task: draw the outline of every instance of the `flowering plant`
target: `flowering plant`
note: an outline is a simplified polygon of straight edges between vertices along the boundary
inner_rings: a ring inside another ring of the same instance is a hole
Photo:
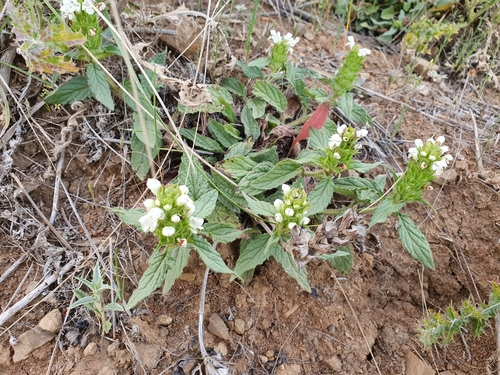
[[[274,31],[276,30],[271,30],[269,39],[272,41],[273,45],[271,49],[270,59],[269,64],[269,68],[275,73],[284,68],[287,60],[287,56],[293,53],[293,49],[299,41],[299,37],[293,38],[291,33],[287,33],[283,38],[279,32]]]

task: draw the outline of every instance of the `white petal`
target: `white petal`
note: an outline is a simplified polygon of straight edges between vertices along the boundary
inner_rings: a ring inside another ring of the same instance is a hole
[[[162,209],[158,207],[154,207],[149,210],[148,215],[155,218],[156,219],[163,219],[164,217],[164,213]]]
[[[155,200],[151,199],[146,199],[143,204],[147,208],[145,209],[149,211],[151,208],[156,207]]]
[[[340,135],[342,135],[345,131],[347,129],[347,125],[344,124],[340,126],[337,129],[337,133]]]
[[[283,201],[279,199],[277,199],[274,201],[274,205],[277,210],[280,210],[283,205]]]
[[[183,195],[187,195],[189,191],[188,187],[184,185],[179,185],[179,189]]]
[[[282,185],[282,190],[285,195],[289,193],[291,189],[291,187],[289,185],[285,184]]]
[[[172,236],[175,232],[175,228],[170,226],[167,226],[162,229],[162,234],[167,237]]]
[[[282,217],[281,213],[277,213],[276,212],[275,217],[276,222],[280,223],[283,222],[283,215]]]
[[[192,229],[203,229],[203,227],[204,219],[196,217],[190,217],[189,219],[189,223]]]
[[[173,216],[172,214],[171,220],[173,223],[177,223],[181,221],[181,217],[179,215],[175,214]]]
[[[448,146],[442,146],[440,147],[442,154],[443,154],[447,152],[448,152],[449,148]]]
[[[347,37],[348,43],[347,41],[346,46],[349,46],[350,50],[351,49],[354,47],[355,43],[354,37],[352,36],[348,36],[348,39]]]
[[[416,139],[415,142],[415,146],[418,148],[424,147],[422,146],[424,145],[422,140],[420,139]]]
[[[365,48],[361,48],[358,52],[358,56],[363,57],[364,57],[370,54],[372,52],[369,49]]]
[[[154,195],[157,195],[157,193],[159,189],[162,185],[161,186],[161,182],[156,179],[152,179],[150,177],[147,181],[147,187],[152,191]]]
[[[412,158],[416,160],[418,157],[418,149],[416,148],[410,148],[408,151],[408,158]]]
[[[294,210],[290,208],[286,208],[288,209],[285,209],[285,215],[289,217],[295,216],[294,215]]]
[[[288,229],[292,230],[290,229],[292,229],[296,226],[298,225],[294,222],[290,222],[288,225]]]
[[[333,156],[335,157],[333,158],[340,159],[341,159],[341,155],[337,152],[334,152]]]
[[[440,136],[437,138],[437,142],[441,144],[441,145],[444,144],[445,140],[445,137],[444,136]]]
[[[308,225],[310,223],[310,219],[307,217],[305,217],[301,219],[301,225]]]
[[[361,130],[357,130],[356,133],[357,138],[359,138],[367,136],[368,132],[368,130],[366,129],[359,129]]]
[[[342,139],[340,135],[336,133],[331,136],[331,137],[328,144],[330,149],[332,149],[332,150],[336,147],[340,146],[341,142],[342,144]]]

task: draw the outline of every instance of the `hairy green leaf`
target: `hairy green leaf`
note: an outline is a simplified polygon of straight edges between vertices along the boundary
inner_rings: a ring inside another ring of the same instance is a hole
[[[234,145],[229,148],[224,156],[225,161],[226,160],[239,156],[246,156],[252,149],[254,144],[253,140],[248,139],[242,142],[240,142]]]
[[[347,163],[347,168],[355,170],[361,173],[365,173],[383,163],[384,162],[378,162],[370,164],[364,163],[357,160],[352,160]]]
[[[90,88],[93,94],[96,99],[110,110],[114,110],[114,104],[109,84],[106,78],[106,73],[96,64],[87,64],[86,66],[87,70],[86,74]]]
[[[241,241],[240,252],[234,271],[238,275],[243,276],[250,270],[254,269],[268,259],[275,251],[282,250],[278,243],[279,237],[275,236],[272,237],[267,234],[259,234],[254,236],[249,240],[245,240]]]
[[[385,222],[390,215],[399,211],[404,205],[404,203],[399,203],[395,204],[392,200],[388,199],[384,199],[379,205],[375,211],[369,224],[370,228],[371,227],[376,224]]]
[[[240,180],[239,185],[240,189],[246,193],[250,195],[254,195],[258,194],[262,192],[262,190],[254,188],[254,181],[259,178],[263,176],[270,171],[271,171],[275,164],[268,162],[261,162],[255,166],[249,173]]]
[[[225,77],[221,82],[221,86],[225,88],[232,93],[239,96],[243,98],[245,98],[247,94],[247,91],[245,85],[238,80],[232,77]]]
[[[147,213],[144,209],[139,208],[127,210],[121,207],[116,207],[109,210],[119,216],[120,219],[125,223],[129,225],[133,225],[137,229],[141,229],[142,227],[140,223],[139,224],[139,219]]]
[[[241,115],[241,121],[244,127],[244,132],[246,137],[252,137],[256,141],[260,136],[260,129],[257,121],[254,119],[252,111],[248,105],[245,105],[242,110]]]
[[[325,129],[323,126],[320,130],[313,127],[309,128],[310,134],[308,142],[308,147],[313,150],[325,150],[328,146],[329,139],[332,134],[329,129]]]
[[[219,253],[215,250],[213,246],[200,236],[194,235],[191,242],[194,248],[198,253],[200,257],[207,267],[209,267],[212,271],[222,273],[234,274],[232,270],[228,268],[222,259]]]
[[[254,85],[253,94],[257,97],[261,98],[269,104],[276,108],[280,112],[284,112],[287,105],[287,101],[285,97],[281,91],[275,86],[269,83],[262,81],[256,81]]]
[[[236,187],[231,184],[222,177],[217,174],[214,171],[212,177],[213,181],[213,185],[219,192],[219,201],[225,206],[231,210],[235,212],[240,212],[240,206],[245,206],[247,201],[242,197],[241,192],[236,190]]]
[[[188,139],[193,142],[195,146],[207,151],[210,151],[216,153],[224,153],[224,148],[216,141],[211,138],[205,136],[197,133],[195,129],[188,129],[182,128],[178,130],[183,137]]]
[[[353,260],[352,251],[349,246],[340,246],[335,253],[331,254],[323,254],[319,256],[319,259],[324,260],[330,263],[334,268],[343,273],[347,273],[351,269],[353,265]]]
[[[271,204],[267,202],[255,200],[244,193],[244,196],[247,202],[249,209],[254,213],[258,215],[266,216],[271,217],[277,212],[275,207]]]
[[[255,180],[252,185],[252,188],[256,190],[260,190],[261,192],[272,189],[276,187],[280,186],[296,176],[300,172],[301,165],[292,160],[286,159],[277,163],[269,172]]]
[[[277,152],[277,148],[278,147],[274,146],[269,148],[265,148],[257,152],[252,152],[247,155],[253,160],[258,163],[268,162],[269,163],[275,164],[279,161],[279,156]]]
[[[214,241],[221,243],[228,243],[240,238],[245,231],[235,228],[225,223],[217,222],[211,222],[204,224],[203,229],[199,232],[209,237]]]
[[[204,172],[202,166],[195,156],[191,156],[191,159],[185,152],[182,156],[177,178],[180,185],[186,185],[189,190],[189,195],[196,201],[212,190],[209,180],[209,176]]]
[[[184,269],[188,262],[190,253],[190,248],[176,247],[170,252],[167,262],[167,273],[165,277],[165,282],[162,290],[163,294],[167,294],[178,278],[182,274]]]
[[[45,103],[50,104],[63,104],[61,105],[71,104],[77,101],[82,101],[90,97],[92,93],[89,85],[87,77],[73,77],[72,79],[62,85],[53,93],[45,98],[44,99]]]
[[[278,246],[272,249],[274,250],[272,255],[276,260],[283,267],[284,271],[298,283],[301,288],[310,293],[311,293],[311,288],[308,281],[306,269],[304,266],[300,271],[292,255],[288,252],[283,250],[281,247]]]
[[[204,218],[210,214],[211,214],[215,207],[217,201],[218,195],[218,190],[212,189],[207,192],[200,197],[194,203],[195,207],[195,211],[193,214],[194,217]]]
[[[143,180],[147,176],[150,167],[149,163],[149,159],[146,151],[146,147],[143,142],[141,142],[137,135],[133,132],[131,139],[131,147],[132,151],[131,160],[131,165],[139,179]]]
[[[221,166],[223,170],[230,174],[232,178],[239,179],[247,175],[257,164],[257,163],[250,158],[246,156],[239,156],[226,160]]]
[[[307,149],[303,149],[295,160],[297,163],[304,164],[311,164],[315,165],[319,162],[319,158],[323,156],[325,156],[319,151],[311,150]]]
[[[214,120],[210,118],[208,121],[208,129],[210,133],[216,141],[220,143],[226,149],[230,147],[239,141],[240,137],[235,135],[231,133],[221,124]]]
[[[249,66],[244,63],[240,61],[237,61],[236,64],[237,65],[241,68],[243,73],[249,78],[251,79],[260,78],[264,78],[264,75],[262,69],[257,66]]]
[[[248,100],[247,101],[246,106],[250,109],[252,113],[252,117],[255,119],[261,118],[265,115],[267,103],[263,99],[256,97]]]
[[[368,124],[373,125],[373,121],[367,111],[363,108],[354,102],[353,95],[350,93],[345,93],[340,99],[337,104],[342,111],[345,116],[351,120],[359,124]]]
[[[398,214],[398,234],[404,246],[413,258],[419,261],[431,270],[435,270],[431,249],[424,235],[408,216],[403,214]]]
[[[307,211],[310,216],[314,215],[324,210],[328,206],[331,201],[333,195],[334,189],[334,182],[329,178],[320,181],[315,187],[308,195],[308,200],[310,205]]]

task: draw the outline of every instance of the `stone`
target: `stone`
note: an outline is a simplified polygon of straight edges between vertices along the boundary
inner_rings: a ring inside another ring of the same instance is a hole
[[[265,352],[266,357],[270,360],[273,360],[274,358],[274,351],[270,350],[269,350]]]
[[[226,356],[228,353],[228,348],[225,342],[220,342],[214,346],[214,350],[219,353],[223,356]]]
[[[405,375],[434,375],[436,374],[432,367],[427,364],[420,359],[414,354],[412,352],[408,352],[406,359],[406,368]]]
[[[452,372],[447,370],[448,371],[439,372],[439,375],[454,375],[456,374]]]
[[[243,293],[235,296],[235,304],[237,309],[241,309],[247,306],[247,295]]]
[[[157,317],[156,323],[160,326],[167,326],[173,323],[173,319],[171,316],[167,315],[161,315]]]
[[[138,356],[142,364],[146,370],[150,370],[155,367],[162,358],[164,351],[160,346],[143,343],[135,343],[135,347]]]
[[[268,362],[268,360],[267,356],[263,355],[259,355],[258,357],[259,357],[260,362],[264,364]]]
[[[334,355],[334,356],[323,360],[323,363],[327,366],[333,371],[336,372],[340,372],[342,369],[342,362],[338,356]]]
[[[428,79],[429,77],[428,72],[431,71],[436,71],[436,72],[440,69],[438,68],[440,67],[435,64],[431,64],[428,60],[421,58],[417,58],[413,63],[414,65],[413,72],[420,75],[424,74],[424,78]]]
[[[61,329],[63,322],[62,314],[61,313],[58,309],[54,309],[47,314],[42,318],[38,324],[38,325],[42,330],[53,333],[57,333]]]
[[[457,160],[455,163],[455,167],[457,171],[463,171],[467,169],[467,165],[465,161],[463,160]]]
[[[139,317],[134,317],[129,320],[129,324],[132,326],[134,325],[138,326],[141,335],[145,338],[146,342],[153,345],[164,346],[166,345],[166,338],[162,336],[157,328],[153,328],[147,321],[143,320]]]
[[[284,364],[279,366],[275,374],[278,375],[300,375],[302,374],[301,370],[301,366],[298,364]]]
[[[96,343],[92,342],[86,346],[86,347],[83,354],[84,354],[85,357],[92,356],[93,356],[97,353],[99,349]]]
[[[457,172],[456,172],[452,169],[447,169],[443,171],[441,175],[437,176],[436,177],[437,182],[441,184],[448,183],[452,182],[456,180],[458,176]]]
[[[120,342],[116,341],[114,342],[113,342],[107,347],[107,351],[108,355],[112,356],[115,355],[115,354],[118,350],[119,352]]]
[[[237,319],[234,320],[234,331],[238,334],[243,335],[245,332],[245,321],[242,319],[237,318]]]
[[[195,281],[196,277],[196,274],[192,273],[184,273],[179,276],[179,280],[188,281],[186,282],[191,282]]]
[[[10,346],[6,345],[0,345],[0,368],[3,366],[9,366],[11,362],[10,355]]]
[[[208,331],[214,335],[225,340],[229,340],[229,332],[228,328],[225,323],[219,316],[219,315],[215,313],[210,316],[209,320]]]
[[[55,336],[53,333],[49,332],[39,329],[32,329],[24,333],[19,336],[17,344],[13,347],[14,349],[13,361],[16,363],[28,358],[33,351],[51,341]]]

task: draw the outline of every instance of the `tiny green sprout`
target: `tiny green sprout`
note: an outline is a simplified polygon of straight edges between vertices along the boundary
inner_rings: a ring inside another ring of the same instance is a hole
[[[73,290],[77,301],[70,306],[70,310],[79,306],[84,306],[89,310],[94,312],[100,319],[102,323],[103,332],[108,333],[111,327],[111,322],[107,318],[106,313],[110,311],[124,311],[123,307],[116,302],[112,302],[108,304],[104,304],[104,300],[103,293],[107,290],[112,290],[112,287],[104,283],[103,280],[100,269],[97,263],[94,267],[92,281],[77,277],[79,281],[90,289],[90,294],[78,289]]]

